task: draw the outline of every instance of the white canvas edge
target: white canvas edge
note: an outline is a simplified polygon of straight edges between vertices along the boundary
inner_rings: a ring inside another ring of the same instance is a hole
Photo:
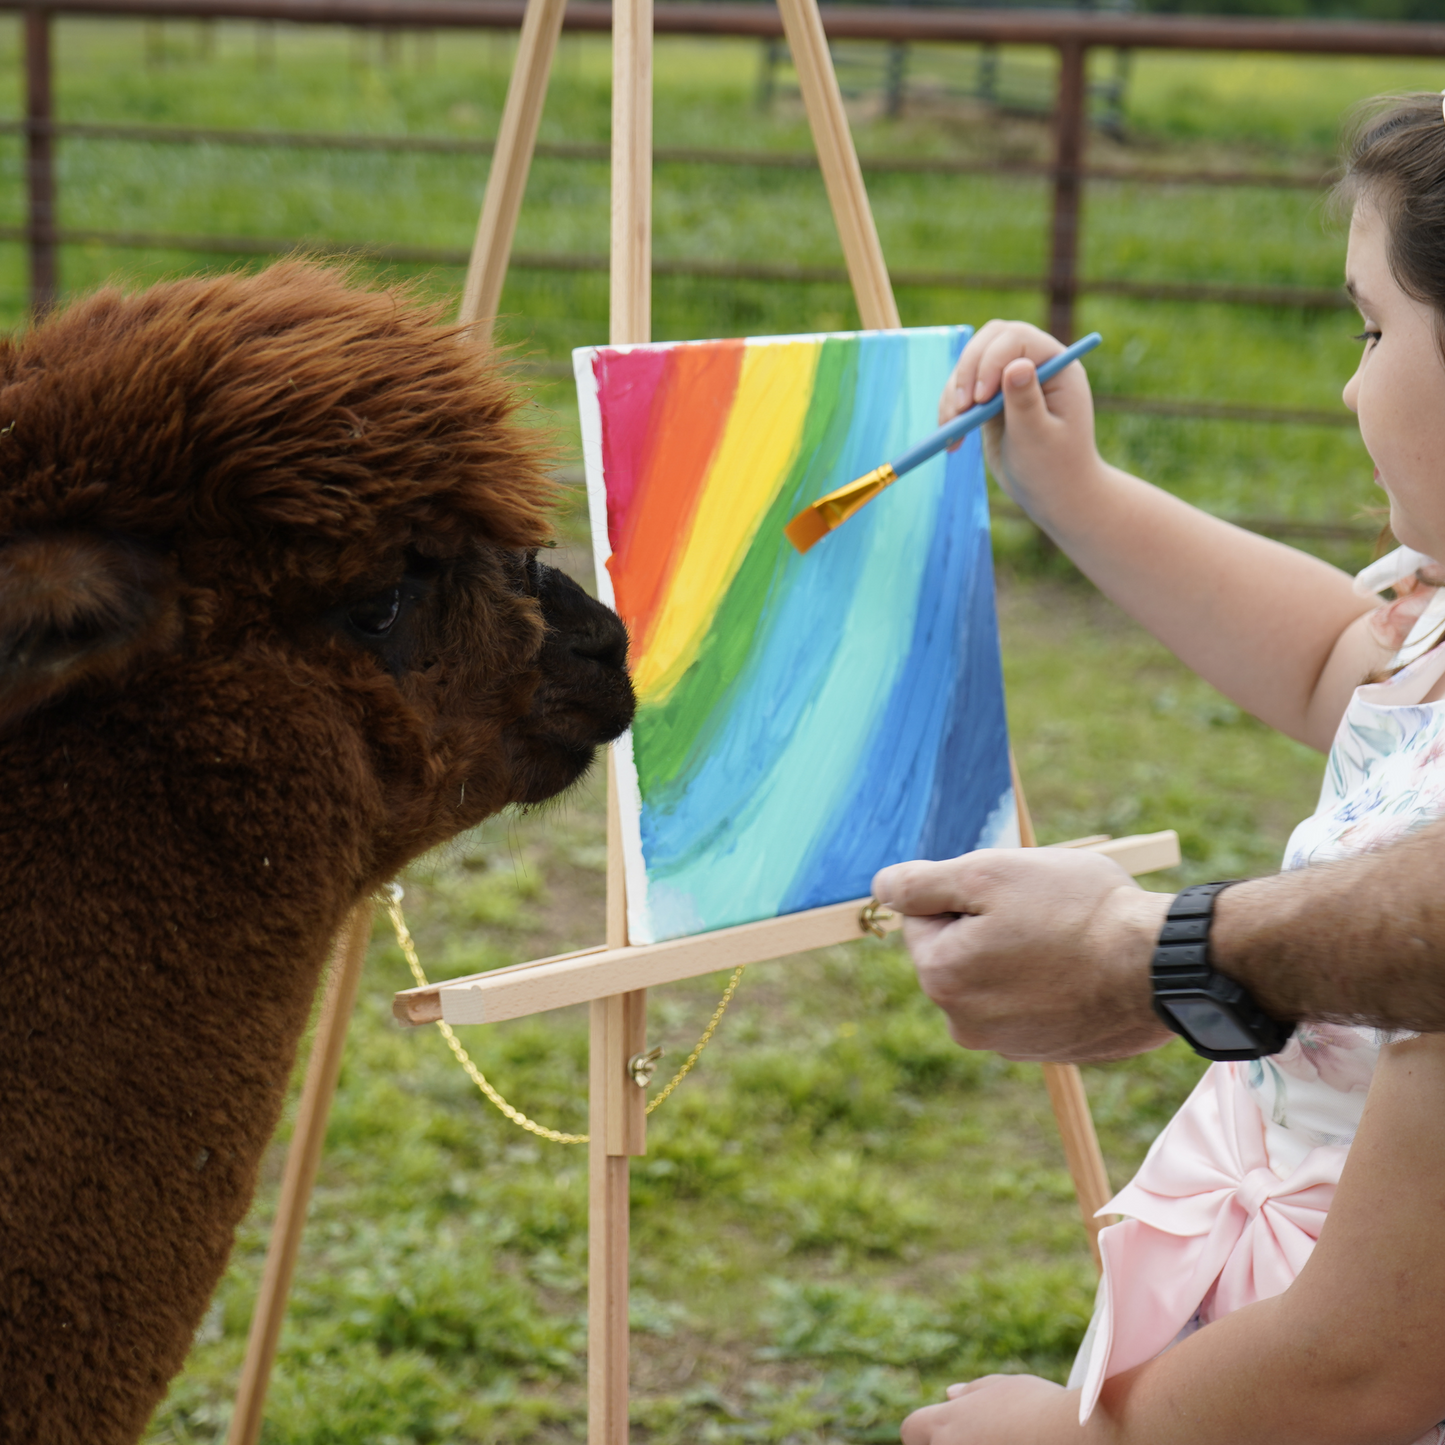
[[[607,538],[607,508],[598,391],[593,362],[599,348],[577,348],[573,352],[596,584],[599,599],[615,610],[615,595],[607,563],[611,556]],[[638,944],[653,942],[647,905],[648,886],[640,832],[641,801],[630,728],[611,744],[617,786],[626,891],[629,943]]]
[[[972,325],[966,321],[916,327],[863,329],[736,337],[698,338],[644,343],[610,344],[574,349],[572,353],[575,369],[580,379],[580,368],[583,364],[582,358],[587,358],[590,385],[595,398],[595,376],[591,375],[590,360],[601,350],[625,355],[638,350],[669,349],[741,341],[746,345],[794,344],[827,339],[896,334],[900,330],[913,334],[944,333]]]
[[[615,597],[611,575],[606,565],[611,555],[607,540],[607,507],[603,461],[599,397],[593,361],[600,347],[576,348],[572,353],[578,400],[581,437],[596,586],[599,599],[615,611]]]
[[[614,756],[623,847],[629,943],[635,945],[656,942],[650,916],[648,884],[640,832],[641,801],[633,748],[631,728],[612,744]]]

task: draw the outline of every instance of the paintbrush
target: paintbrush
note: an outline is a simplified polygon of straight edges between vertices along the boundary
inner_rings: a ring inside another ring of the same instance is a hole
[[[854,481],[814,501],[787,524],[784,533],[798,552],[803,554],[899,478],[984,423],[998,416],[1004,408],[1002,390],[990,400],[965,411],[891,462],[887,462]],[[1039,383],[1044,383],[1102,343],[1102,336],[1094,331],[1036,368]]]

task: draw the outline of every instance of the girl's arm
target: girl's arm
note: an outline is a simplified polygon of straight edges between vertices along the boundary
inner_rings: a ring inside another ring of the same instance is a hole
[[[1361,1125],[1315,1251],[1290,1290],[1219,1319],[1163,1355],[1107,1382],[1098,1407],[1085,1427],[1077,1425],[1078,1394],[1030,1377],[994,1377],[971,1385],[951,1402],[915,1413],[904,1426],[904,1445],[1297,1445],[1411,1445],[1445,1413],[1445,1036],[1427,1036],[1383,1049]]]
[[[993,321],[984,326],[964,350],[939,410],[943,420],[1004,388],[1005,416],[985,429],[985,446],[992,475],[1098,586],[1209,682],[1267,723],[1322,750],[1327,749],[1352,689],[1389,657],[1369,636],[1362,618],[1375,604],[1354,595],[1347,575],[1313,557],[1225,523],[1102,461],[1095,446],[1091,395],[1082,366],[1070,366],[1040,390],[1033,368],[1063,348],[1051,336],[1023,323]]]

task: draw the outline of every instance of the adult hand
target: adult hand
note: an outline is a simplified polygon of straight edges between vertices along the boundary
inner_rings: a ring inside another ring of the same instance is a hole
[[[906,1418],[901,1429],[902,1445],[1057,1445],[1062,1440],[1082,1437],[1077,1418],[1078,1394],[1041,1378],[1025,1375],[991,1375],[948,1388],[948,1402],[921,1408]]]
[[[1016,1060],[1077,1061],[1120,1058],[1155,1047],[1173,1037],[1152,1011],[1149,972],[1153,948],[1171,896],[1145,892],[1113,861],[1083,850],[1037,848],[979,851],[953,860],[897,864],[879,871],[873,882],[874,896],[904,917],[903,933],[924,991],[947,1015],[954,1040],[968,1048],[991,1050]]]

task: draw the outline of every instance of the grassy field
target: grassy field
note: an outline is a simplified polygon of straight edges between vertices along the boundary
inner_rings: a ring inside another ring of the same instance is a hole
[[[901,1414],[951,1380],[994,1368],[1065,1373],[1091,1304],[1092,1271],[1037,1070],[955,1049],[897,946],[861,944],[752,968],[699,1070],[653,1118],[649,1154],[634,1167],[635,1438],[650,1442],[831,1442],[893,1439]],[[399,950],[377,931],[270,1402],[266,1445],[565,1441],[580,1437],[584,1405],[585,1155],[522,1135],[482,1102],[432,1032],[404,1033],[389,1020],[390,993],[409,982]],[[1196,680],[1015,526],[999,525],[1000,599],[1012,733],[1043,839],[1178,827],[1187,862],[1155,885],[1268,870],[1318,787],[1319,759],[1269,733]],[[58,109],[62,119],[475,136],[494,134],[512,51],[500,37],[404,37],[390,59],[375,38],[282,28],[270,43],[254,29],[63,22],[57,26]],[[465,247],[487,174],[482,159],[65,141],[60,152],[60,215],[65,226]],[[434,978],[593,943],[601,934],[604,847],[600,798],[590,783],[548,809],[496,820],[410,871],[408,916]],[[1103,159],[1144,164],[1319,170],[1328,167],[1342,109],[1369,93],[1438,82],[1429,64],[1137,55],[1129,88],[1126,139],[1094,141]],[[1330,409],[1353,362],[1348,314],[1093,300],[1079,318],[1108,339],[1089,367],[1097,389],[1113,394]],[[1310,192],[1093,186],[1088,194],[1085,268],[1092,275],[1333,286],[1344,249]],[[1368,463],[1351,430],[1109,415],[1100,418],[1109,454],[1216,512],[1339,522],[1372,505]],[[836,262],[839,254],[816,176],[758,168],[663,165],[656,176],[657,253],[663,256]],[[991,273],[1042,270],[1048,197],[1042,182],[873,173],[869,187],[892,265]],[[758,47],[662,41],[657,54],[657,143],[805,150],[807,130],[794,99],[757,109]],[[220,1295],[149,1438],[151,1445],[222,1440],[284,1155],[284,1129]],[[856,103],[859,147],[872,154],[1047,154],[1042,121],[993,115],[945,93],[977,63],[976,53],[921,52],[917,103],[897,122]],[[656,335],[678,337],[850,326],[856,318],[845,289],[667,279],[655,287]],[[528,1113],[567,1130],[585,1126],[585,1019],[568,1012],[470,1033],[480,1065]],[[1120,1183],[1199,1071],[1191,1054],[1172,1049],[1086,1074],[1107,1156]],[[516,273],[504,297],[507,336],[521,359],[551,364],[605,335],[604,276]],[[606,167],[544,160],[531,177],[519,248],[597,253],[606,247]],[[607,138],[607,45],[569,36],[562,45],[544,139]],[[215,268],[216,257],[67,247],[66,288]],[[1040,315],[1037,294],[902,291],[909,323]],[[708,1017],[722,979],[657,992],[651,1033],[678,1062]],[[536,380],[537,421],[574,450],[575,415],[562,383]],[[0,245],[0,325],[21,322],[25,279],[19,247]],[[23,207],[18,144],[0,139],[0,225],[19,224]],[[18,112],[16,32],[0,25],[0,114]],[[1046,55],[1006,52],[1006,81],[1048,80]],[[431,295],[453,298],[460,273],[395,267]],[[580,545],[586,526],[573,490],[562,534]],[[1359,566],[1363,547],[1332,554]]]

